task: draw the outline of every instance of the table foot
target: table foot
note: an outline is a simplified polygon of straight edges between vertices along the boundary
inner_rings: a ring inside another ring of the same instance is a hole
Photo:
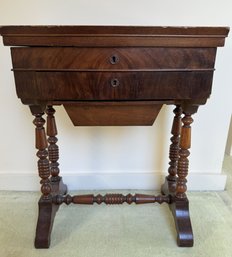
[[[38,221],[37,222],[36,232],[35,243],[34,241],[35,248],[49,248],[50,244],[50,237],[54,220],[56,212],[58,211],[59,205],[53,204],[52,201],[52,196],[51,199],[45,200],[41,197],[38,203],[39,207]],[[51,182],[52,191],[52,195],[61,194],[63,194],[62,195],[67,193],[67,186],[63,183],[61,178],[60,181],[55,182]]]
[[[193,235],[190,217],[189,210],[189,202],[187,198],[184,200],[180,200],[176,199],[170,206],[174,219],[177,232],[177,242],[178,246],[183,247],[192,247],[193,245]]]
[[[189,208],[189,202],[187,198],[183,199],[179,199],[175,196],[176,186],[176,181],[174,180],[170,180],[166,177],[165,181],[161,188],[161,193],[164,195],[170,195],[170,199],[171,199],[169,206],[174,218],[177,234],[177,242],[178,246],[183,247],[192,247],[193,245],[193,235],[190,217]]]

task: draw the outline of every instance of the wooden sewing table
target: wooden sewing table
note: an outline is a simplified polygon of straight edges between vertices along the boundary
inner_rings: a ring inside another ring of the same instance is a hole
[[[101,203],[111,204],[134,203],[166,203],[170,206],[176,225],[178,246],[193,246],[193,236],[189,213],[189,204],[186,194],[186,186],[189,162],[188,160],[191,137],[192,114],[196,113],[199,106],[205,104],[211,92],[216,52],[217,47],[223,46],[229,29],[224,27],[146,27],[120,26],[2,26],[0,30],[5,45],[10,46],[17,94],[23,103],[29,106],[34,118],[39,175],[41,179],[41,189],[42,195],[39,201],[39,212],[35,242],[35,248],[48,248],[50,243],[50,235],[55,214],[62,203],[86,204]],[[152,125],[163,104],[170,104],[175,105],[170,150],[170,165],[166,179],[159,196],[138,194],[132,195],[113,194],[99,195],[95,196],[91,194],[70,196],[59,174],[57,135],[53,106],[62,104],[75,126],[137,126]],[[45,121],[42,117],[45,111],[47,115],[47,128],[45,133]]]

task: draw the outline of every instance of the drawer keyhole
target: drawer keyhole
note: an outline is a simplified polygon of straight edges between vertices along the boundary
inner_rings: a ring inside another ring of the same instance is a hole
[[[110,57],[110,62],[111,64],[115,64],[119,62],[119,57],[116,55],[114,55]]]
[[[113,78],[112,80],[111,78],[111,85],[112,87],[116,87],[119,86],[120,83],[118,79],[117,78]]]

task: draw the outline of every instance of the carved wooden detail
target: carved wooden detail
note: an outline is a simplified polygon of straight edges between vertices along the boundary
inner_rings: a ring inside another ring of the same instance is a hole
[[[190,155],[190,151],[188,150],[191,146],[191,124],[193,120],[190,114],[186,113],[185,114],[185,115],[183,119],[182,118],[183,125],[181,130],[180,147],[178,165],[177,172],[178,176],[176,192],[176,196],[179,198],[186,198],[186,194],[185,193],[187,189],[186,182],[187,184],[187,180],[186,178],[188,174],[188,169],[189,163],[188,156]]]
[[[47,200],[51,199],[51,187],[49,178],[50,176],[50,172],[48,156],[47,145],[47,141],[44,127],[45,121],[42,117],[43,113],[34,114],[35,118],[33,122],[36,127],[35,131],[36,137],[36,149],[38,149],[37,155],[39,159],[38,162],[38,169],[39,175],[41,179],[41,186],[42,198],[43,200]]]
[[[179,144],[180,138],[181,122],[181,118],[182,110],[180,106],[178,105],[177,105],[173,112],[174,112],[175,116],[173,122],[171,133],[173,135],[170,140],[172,142],[170,146],[169,155],[170,160],[169,165],[170,165],[168,170],[169,174],[167,178],[168,178],[169,181],[176,181],[177,167],[177,162],[179,158]]]
[[[55,110],[52,106],[48,105],[46,110],[47,116],[47,131],[48,139],[47,139],[49,144],[48,149],[48,154],[50,163],[51,181],[54,182],[58,181],[60,180],[59,171],[60,173],[58,160],[59,158],[59,148],[57,144],[56,144],[58,140],[56,136],[57,134],[57,129],[54,114],[55,114]]]
[[[77,195],[73,196],[67,195],[63,196],[61,195],[57,195],[53,197],[53,201],[55,204],[59,204],[66,203],[68,206],[70,203],[79,204],[92,204],[96,203],[99,204],[103,203],[111,205],[114,204],[121,204],[125,203],[132,204],[132,203],[139,204],[152,203],[156,203],[156,202],[160,204],[166,202],[166,203],[170,203],[170,197],[166,195],[164,196],[160,195],[156,196],[155,195],[137,194],[134,195],[130,194],[125,195],[121,194],[107,194],[103,196],[99,194],[95,196],[93,194],[89,194],[87,195]]]

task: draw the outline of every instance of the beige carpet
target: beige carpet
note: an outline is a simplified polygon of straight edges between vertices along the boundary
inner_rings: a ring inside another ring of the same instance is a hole
[[[193,248],[180,248],[176,246],[176,235],[173,220],[167,205],[157,206],[157,204],[141,205],[134,205],[108,206],[104,205],[84,206],[78,205],[62,206],[56,216],[52,234],[52,240],[50,249],[42,250],[38,250],[34,249],[33,244],[37,213],[37,200],[39,197],[39,193],[20,192],[0,192],[0,257],[32,257],[37,256],[50,257],[105,257],[147,257],[154,256],[158,257],[162,256],[179,257],[232,257],[232,193],[231,176],[229,176],[227,190],[223,192],[188,193],[190,203],[192,223],[195,237],[195,244]],[[226,158],[224,167],[232,173],[232,163],[230,159]]]

